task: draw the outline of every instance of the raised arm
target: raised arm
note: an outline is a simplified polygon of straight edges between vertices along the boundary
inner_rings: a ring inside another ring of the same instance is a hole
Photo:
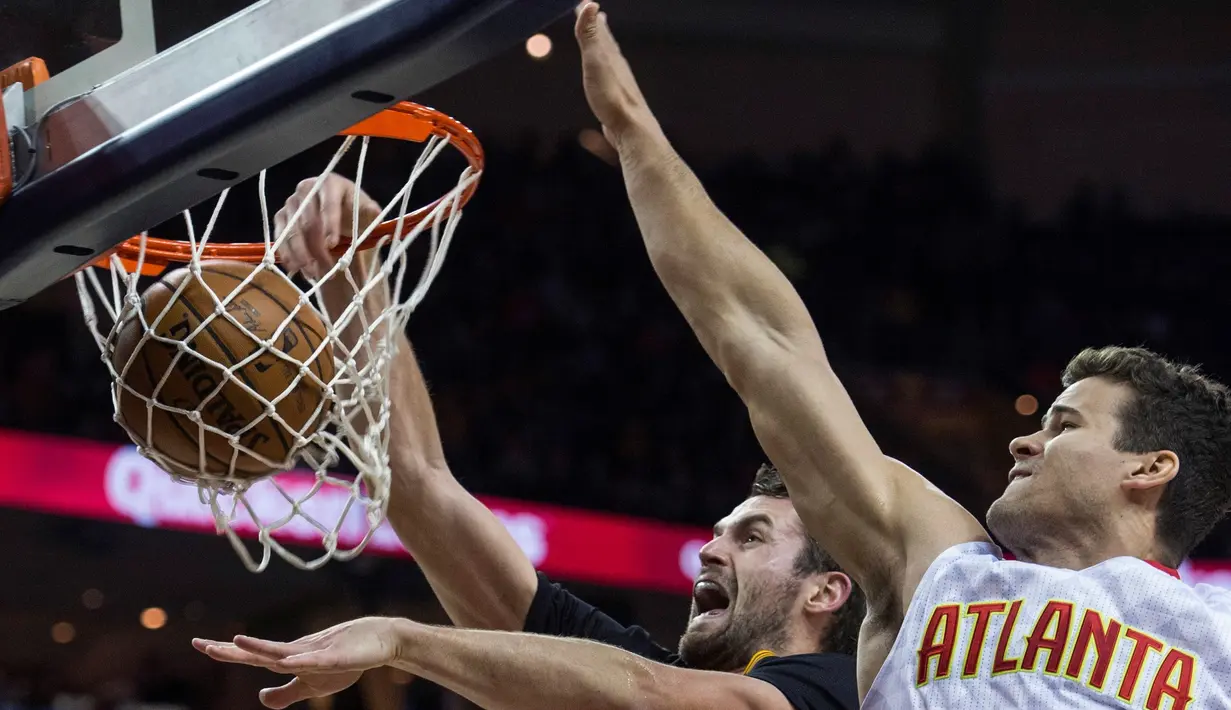
[[[390,458],[392,474],[388,520],[407,550],[413,555],[449,617],[458,626],[484,629],[520,631],[537,589],[537,575],[532,564],[498,518],[460,485],[451,472],[444,454],[428,390],[406,335],[399,334],[398,349],[391,373],[390,394],[392,404]],[[355,185],[341,176],[331,175],[305,210],[281,254],[283,266],[290,272],[301,270],[317,278],[328,271],[335,261],[328,251],[343,237],[350,238]],[[336,316],[352,301],[354,291],[342,273],[325,284],[322,292],[328,312]],[[274,220],[279,232],[305,199],[314,180],[303,181]],[[377,218],[381,209],[370,197],[359,192],[361,230]],[[356,283],[362,285],[368,269],[375,268],[375,250],[369,250],[350,267]],[[371,320],[385,308],[389,294],[376,288],[364,303]],[[343,343],[354,344],[361,329],[357,318],[342,334]],[[362,360],[364,352],[361,347],[355,355]]]
[[[264,706],[279,709],[303,700],[333,694],[353,684],[364,670],[389,664],[444,687],[489,710],[793,710],[793,706],[779,690],[765,681],[733,673],[692,670],[656,663],[619,648],[593,641],[529,634],[432,627],[402,619],[367,617],[332,627],[286,644],[239,635],[231,643],[194,638],[193,646],[215,660],[257,666],[296,676],[283,686],[263,690],[259,696]],[[839,707],[818,696],[808,707],[820,710]]]
[[[695,176],[674,151],[649,108],[601,13],[593,2],[580,8],[577,23],[587,99],[620,157],[627,190],[654,269],[704,347],[747,406],[755,432],[766,453],[784,475],[793,502],[808,529],[867,592],[873,608],[901,616],[927,566],[943,549],[960,542],[988,539],[977,520],[914,471],[882,454],[831,366],[818,333],[803,302],[780,270],[717,209]]]

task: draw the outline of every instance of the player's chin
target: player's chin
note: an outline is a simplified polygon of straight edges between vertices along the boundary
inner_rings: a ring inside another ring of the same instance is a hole
[[[988,531],[1000,539],[1016,538],[1018,530],[1023,527],[1030,527],[1037,518],[1035,500],[1025,491],[1011,487],[989,506],[986,516]]]
[[[1020,506],[1032,498],[1037,491],[1036,487],[1032,485],[1031,477],[1015,479],[1008,484],[1002,492],[1000,496],[992,505],[1001,505]]]

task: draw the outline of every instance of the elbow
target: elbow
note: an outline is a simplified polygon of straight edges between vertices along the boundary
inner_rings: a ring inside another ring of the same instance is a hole
[[[714,360],[732,387],[748,403],[751,395],[762,397],[786,387],[796,387],[806,372],[813,377],[818,373],[834,374],[818,337],[794,336],[767,325],[759,326],[754,324],[725,329],[725,335],[715,343]]]
[[[746,710],[781,710],[782,706],[772,700],[774,696],[781,697],[776,690],[761,681],[734,674],[667,667],[667,670],[646,681],[650,684],[637,689],[642,703],[628,706],[637,710],[709,710],[714,707],[735,708]]]

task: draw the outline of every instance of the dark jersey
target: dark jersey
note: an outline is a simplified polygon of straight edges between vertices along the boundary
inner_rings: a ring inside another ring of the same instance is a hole
[[[647,631],[637,626],[625,626],[551,581],[540,573],[536,595],[527,614],[525,631],[539,634],[589,639],[621,648],[651,660],[675,666],[684,666],[677,654],[654,642]],[[780,657],[762,651],[755,655],[743,673],[768,683],[777,688],[796,710],[857,710],[858,704],[854,658],[844,654],[826,653],[804,654]]]

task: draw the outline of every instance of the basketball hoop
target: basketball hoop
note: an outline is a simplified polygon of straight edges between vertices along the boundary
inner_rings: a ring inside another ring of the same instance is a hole
[[[340,135],[353,137],[394,139],[422,143],[431,139],[444,139],[466,157],[475,179],[466,186],[458,198],[457,210],[468,202],[477,188],[478,178],[484,164],[483,150],[473,133],[458,121],[434,109],[409,102],[402,102],[344,131]],[[194,253],[203,259],[226,259],[255,263],[263,261],[267,254],[266,243],[206,243],[196,246],[191,242],[138,235],[127,240],[95,263],[99,266],[110,267],[112,255],[118,256],[128,271],[141,262],[145,275],[155,275],[171,263],[191,263]],[[360,250],[376,247],[379,239],[394,233],[399,227],[412,230],[450,200],[449,194],[423,207],[380,223]],[[349,248],[349,240],[342,240],[333,251],[335,257],[344,254]],[[450,206],[443,215],[436,215],[432,219],[447,219],[454,208]],[[339,151],[338,158],[350,146],[347,142]]]
[[[341,132],[343,141],[283,231],[273,235],[264,169],[258,176],[263,226],[262,242],[216,243],[210,239],[230,189],[222,191],[204,230],[196,231],[190,211],[184,211],[188,240],[162,239],[143,234],[127,239],[104,257],[74,274],[84,315],[110,373],[116,418],[144,455],[177,480],[197,486],[202,503],[210,505],[219,533],[225,533],[250,571],[264,571],[274,552],[300,569],[316,569],[332,559],[345,560],[359,554],[385,518],[389,488],[390,368],[407,322],[439,272],[466,203],[474,193],[485,164],[482,147],[469,128],[436,110],[404,101]],[[287,360],[274,343],[300,310],[316,310],[327,331],[313,357],[332,355],[333,367],[312,369],[299,361],[294,385],[309,377],[323,392],[312,430],[287,425],[276,410],[281,396],[265,399],[240,382],[235,372],[246,364],[208,360],[181,341],[172,363],[182,357],[203,359],[226,375],[224,384],[234,383],[265,405],[264,417],[284,425],[295,441],[284,460],[268,461],[244,446],[240,437],[247,428],[227,431],[201,420],[207,397],[194,409],[180,408],[138,393],[123,380],[129,364],[114,364],[119,332],[138,320],[143,332],[140,343],[169,340],[155,332],[166,310],[146,322],[139,277],[158,275],[171,264],[183,264],[199,279],[203,260],[239,261],[255,265],[252,275],[202,318],[197,333],[212,321],[240,326],[226,306],[258,275],[275,276],[294,287],[300,298],[269,339],[253,338],[261,352]],[[356,141],[361,142],[354,190],[362,191],[365,162],[372,137],[423,143],[422,151],[399,190],[370,224],[360,224],[359,200],[353,200],[352,238],[342,238],[332,251],[338,263],[303,290],[278,265],[278,250],[293,232],[305,208]],[[235,450],[285,472],[299,465],[311,469],[315,482],[281,482],[279,475],[240,476],[234,455],[224,471],[198,469],[185,476],[183,461],[174,461],[141,442],[148,441],[120,417],[121,401],[135,396],[143,399],[151,423],[156,410],[186,416],[201,427],[199,435],[224,436]],[[411,189],[448,145],[462,153],[467,163],[454,186],[433,202],[410,211]],[[324,553],[308,560],[283,546],[277,538],[302,540],[305,526],[317,532]],[[354,296],[344,308],[328,304],[321,287],[336,276],[350,283]],[[360,252],[378,248],[384,259],[358,283],[349,267]],[[409,248],[426,235],[427,255],[416,282],[410,274]],[[262,549],[259,561],[239,539],[239,530],[255,530]],[[364,531],[352,545],[343,544],[343,528],[354,528],[361,513]],[[376,314],[365,304],[377,288],[389,295]],[[282,505],[276,514],[253,500],[269,501],[271,486]],[[329,472],[345,459],[357,471],[353,478]],[[309,501],[331,487],[328,505]]]

